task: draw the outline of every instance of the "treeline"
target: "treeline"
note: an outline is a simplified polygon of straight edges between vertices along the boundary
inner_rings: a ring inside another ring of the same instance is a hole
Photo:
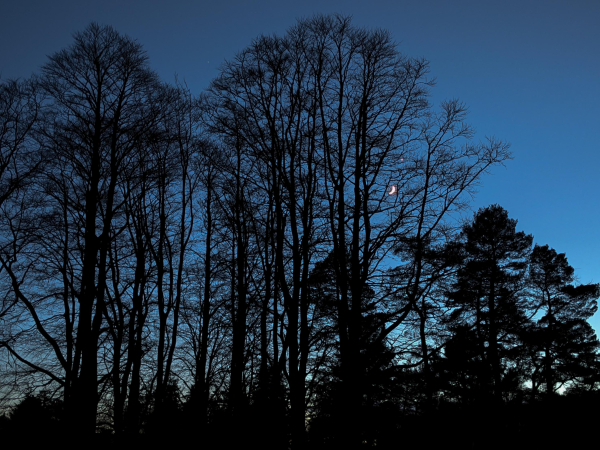
[[[597,395],[600,372],[597,337],[587,321],[596,311],[599,285],[578,285],[565,255],[536,244],[498,204],[478,211],[469,222],[460,219],[485,172],[510,158],[507,144],[494,138],[478,144],[466,120],[466,107],[456,99],[432,106],[427,61],[403,56],[387,32],[358,28],[343,16],[318,16],[300,21],[283,36],[261,36],[226,64],[207,91],[195,96],[183,83],[166,84],[152,71],[140,43],[96,23],[75,35],[72,46],[53,55],[31,80],[4,81],[0,87],[0,346],[2,406],[13,409],[0,423],[6,433],[41,427],[49,434],[90,439],[98,433],[110,444],[190,437],[207,447],[259,444],[264,448],[351,448],[405,444],[434,445],[437,437],[476,446],[482,430],[513,439],[537,436],[529,414],[551,418],[555,411],[580,411]]]

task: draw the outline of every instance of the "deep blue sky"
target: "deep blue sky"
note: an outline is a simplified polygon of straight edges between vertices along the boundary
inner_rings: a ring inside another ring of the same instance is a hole
[[[82,30],[92,21],[115,27],[118,31],[139,40],[148,52],[152,66],[165,80],[173,80],[176,73],[197,93],[206,87],[224,60],[231,58],[260,34],[282,33],[299,18],[318,13],[340,13],[352,15],[355,25],[389,29],[407,56],[424,57],[431,62],[431,74],[438,79],[432,100],[457,97],[470,107],[470,121],[477,130],[479,139],[492,135],[511,142],[514,159],[484,178],[473,208],[499,202],[519,223],[518,228],[534,235],[534,242],[548,245],[566,254],[581,282],[600,282],[600,240],[598,236],[600,211],[600,0],[428,0],[412,1],[390,0],[297,0],[144,1],[24,0],[17,1],[0,0],[0,74],[3,79],[29,76],[45,62],[46,56],[71,44],[73,32]],[[600,331],[599,312],[591,322]]]

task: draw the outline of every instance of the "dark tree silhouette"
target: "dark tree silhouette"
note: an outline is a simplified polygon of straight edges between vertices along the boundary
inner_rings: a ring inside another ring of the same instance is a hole
[[[463,227],[465,262],[457,274],[457,280],[451,298],[455,306],[463,309],[464,313],[463,320],[473,331],[479,349],[478,356],[485,364],[485,372],[480,372],[478,382],[487,385],[497,404],[503,403],[503,393],[511,363],[509,354],[518,344],[518,331],[527,321],[526,313],[521,294],[525,286],[526,273],[532,241],[532,236],[516,230],[517,221],[508,217],[508,213],[497,204],[477,211],[472,222]],[[463,336],[474,336],[471,332]]]
[[[545,391],[548,396],[554,395],[556,391],[569,381],[580,380],[597,375],[597,351],[599,344],[594,332],[587,321],[597,310],[597,300],[600,295],[600,286],[596,284],[575,285],[574,269],[569,265],[564,253],[559,254],[547,245],[543,246],[536,245],[531,253],[530,277],[532,288],[532,306],[541,316],[535,325],[529,329],[526,335],[531,347],[531,354],[536,355],[533,364],[535,368],[533,386],[537,387],[542,381],[545,385]]]
[[[224,66],[206,93],[196,98],[183,84],[163,84],[152,71],[140,43],[96,23],[75,35],[73,45],[51,56],[37,79],[0,83],[0,415],[0,428],[21,433],[33,425],[42,433],[62,433],[112,445],[176,444],[192,437],[205,447],[336,448],[461,445],[467,447],[532,445],[540,430],[568,410],[571,420],[590,421],[600,382],[599,343],[587,320],[595,313],[600,289],[596,284],[578,285],[565,257],[546,246],[531,249],[532,241],[498,204],[480,209],[469,224],[457,221],[487,169],[509,159],[508,144],[495,139],[473,144],[465,106],[455,99],[431,105],[428,61],[403,56],[387,31],[356,27],[347,16],[333,15],[303,19],[281,36],[260,36]]]
[[[75,35],[75,42],[71,48],[54,54],[43,68],[42,86],[52,101],[52,120],[45,132],[56,159],[62,165],[52,169],[56,174],[68,170],[72,180],[77,183],[69,201],[77,201],[82,209],[82,253],[80,286],[75,286],[79,308],[76,321],[76,347],[72,365],[64,369],[73,374],[72,390],[66,397],[66,405],[79,432],[94,433],[96,424],[96,409],[98,401],[98,345],[106,303],[106,291],[109,278],[109,251],[114,234],[113,226],[123,205],[118,188],[120,175],[125,168],[130,154],[136,147],[136,139],[149,124],[147,102],[157,81],[155,74],[149,70],[146,56],[138,43],[117,33],[114,29],[91,24],[84,32]]]

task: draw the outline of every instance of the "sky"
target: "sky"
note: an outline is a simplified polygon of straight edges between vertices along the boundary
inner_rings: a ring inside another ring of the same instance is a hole
[[[166,81],[183,80],[197,94],[207,87],[223,62],[232,58],[261,34],[282,34],[300,18],[332,13],[351,15],[355,26],[387,29],[398,43],[400,51],[411,57],[424,57],[430,61],[431,75],[438,80],[431,99],[436,103],[456,97],[469,106],[469,122],[477,131],[476,140],[492,136],[510,142],[513,159],[484,177],[478,194],[473,202],[473,210],[498,202],[518,223],[517,228],[533,235],[535,243],[549,246],[566,255],[581,283],[600,282],[600,176],[600,0],[594,0],[368,0],[229,0],[211,1],[105,0],[101,1],[73,0],[0,0],[0,75],[1,79],[26,78],[38,70],[50,54],[71,45],[73,32],[82,31],[91,21],[112,26],[118,31],[138,40],[148,53],[151,67]],[[590,322],[600,332],[600,312]]]

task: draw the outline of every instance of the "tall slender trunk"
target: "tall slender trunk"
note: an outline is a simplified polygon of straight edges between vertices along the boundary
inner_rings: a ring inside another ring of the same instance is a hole
[[[427,315],[427,307],[425,298],[423,296],[421,302],[421,307],[419,310],[419,330],[421,350],[423,361],[423,379],[425,387],[425,397],[426,395],[425,411],[428,412],[433,409],[433,398],[432,377],[429,358],[429,352],[426,333]]]
[[[547,295],[548,313],[547,311],[548,321],[547,332],[545,342],[546,340],[544,360],[544,367],[546,390],[547,397],[550,398],[554,393],[554,380],[552,368],[552,342],[554,338],[554,326],[555,318],[552,309],[552,303],[550,294],[548,291]]]
[[[496,313],[496,270],[495,272],[496,263],[494,260],[494,267],[490,284],[490,294],[488,299],[489,321],[489,356],[494,386],[494,398],[497,405],[502,404],[503,395],[501,381],[501,376],[500,359],[498,349],[498,333]]]
[[[246,279],[246,250],[245,241],[246,227],[245,223],[241,174],[241,147],[236,145],[237,159],[236,178],[235,213],[235,290],[237,295],[233,296],[237,301],[232,305],[233,311],[233,326],[230,391],[230,409],[235,418],[239,418],[244,400],[243,382],[246,330],[247,301],[246,296],[247,292]]]
[[[212,263],[212,235],[213,231],[212,202],[213,189],[211,175],[209,174],[206,187],[207,191],[206,202],[206,233],[205,256],[204,279],[204,287],[202,307],[202,323],[200,341],[200,356],[198,366],[196,369],[196,387],[199,397],[199,410],[201,426],[207,425],[208,411],[209,383],[207,369],[207,363],[209,347],[208,342],[209,333],[211,301]]]
[[[80,304],[79,319],[77,331],[77,345],[76,354],[81,354],[81,361],[80,372],[73,389],[73,401],[69,402],[74,409],[67,412],[79,433],[90,435],[95,433],[96,421],[97,389],[97,340],[93,332],[93,319],[96,296],[96,269],[98,250],[98,239],[96,235],[96,221],[99,198],[98,186],[100,181],[100,173],[101,165],[100,152],[101,142],[100,131],[102,126],[100,108],[102,89],[98,87],[96,103],[97,107],[95,113],[95,133],[93,138],[89,187],[85,196],[85,217],[84,256],[80,296],[79,300]]]
[[[159,320],[159,329],[157,355],[157,363],[156,390],[155,407],[159,417],[162,412],[162,406],[165,395],[166,381],[164,375],[165,363],[166,357],[165,342],[167,330],[167,320],[169,313],[170,306],[166,302],[166,298],[164,290],[165,266],[165,246],[167,237],[166,228],[166,175],[162,173],[159,189],[159,232],[157,248],[154,255],[157,271],[157,296]]]

